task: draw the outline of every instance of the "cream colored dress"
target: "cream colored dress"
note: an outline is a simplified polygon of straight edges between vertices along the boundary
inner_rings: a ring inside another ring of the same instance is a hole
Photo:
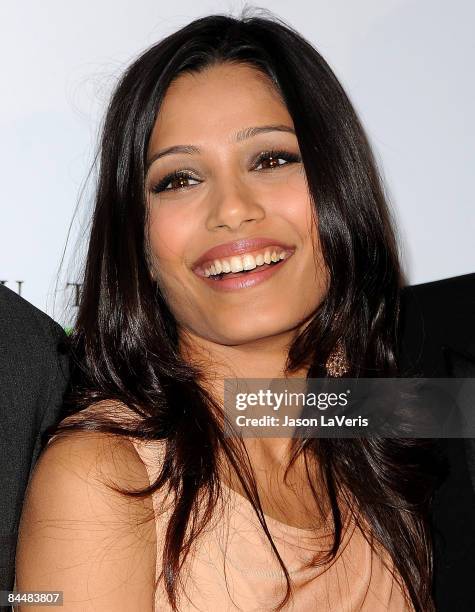
[[[259,521],[249,501],[223,484],[225,499],[216,508],[215,515],[189,556],[183,568],[186,596],[180,598],[179,611],[226,612],[231,611],[258,612],[269,611],[283,599],[286,585],[285,577]],[[294,590],[293,599],[282,609],[286,612],[345,612],[412,611],[413,607],[404,600],[400,587],[383,564],[381,557],[373,552],[370,546],[352,520],[348,520],[342,544],[335,560],[323,567],[304,569],[304,564],[317,550],[328,549],[332,533],[323,530],[317,532],[290,526],[266,515],[267,525],[281,556],[290,572]],[[165,502],[162,492],[158,490],[153,499],[157,532],[157,579],[160,572],[165,530],[171,511]],[[158,474],[162,453],[163,443],[145,443],[133,441],[134,445],[144,463],[152,483]],[[155,612],[171,611],[161,580],[156,591]],[[385,560],[391,565],[388,554]]]

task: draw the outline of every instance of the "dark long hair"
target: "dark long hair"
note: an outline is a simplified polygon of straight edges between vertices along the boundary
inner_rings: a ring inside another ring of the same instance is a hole
[[[271,79],[292,117],[318,222],[319,237],[330,280],[326,297],[288,350],[287,374],[309,363],[308,377],[326,377],[324,364],[338,341],[343,342],[349,364],[348,377],[397,376],[396,341],[401,275],[394,232],[382,184],[368,140],[355,111],[335,75],[317,50],[286,23],[266,11],[259,15],[242,14],[239,18],[219,14],[197,19],[146,50],[126,69],[109,102],[100,142],[100,167],[79,311],[70,344],[72,363],[71,385],[63,416],[77,417],[50,430],[48,435],[81,429],[102,431],[147,440],[163,440],[166,451],[158,480],[141,493],[146,496],[167,484],[175,499],[163,553],[163,579],[171,606],[177,609],[180,566],[212,514],[220,491],[218,452],[222,452],[236,472],[256,512],[287,579],[287,591],[278,609],[286,603],[292,592],[289,575],[268,530],[252,475],[236,439],[224,437],[217,404],[201,383],[207,376],[198,365],[188,363],[179,352],[177,323],[149,270],[147,248],[147,209],[144,185],[147,144],[169,83],[185,72],[198,72],[222,61],[253,66]],[[289,466],[300,453],[315,459],[322,472],[324,485],[334,525],[334,541],[326,561],[336,556],[342,540],[343,524],[339,496],[344,487],[367,526],[364,537],[387,550],[417,612],[432,610],[432,550],[428,518],[429,505],[436,477],[428,445],[421,440],[371,439],[300,439]],[[81,416],[82,410],[101,400],[126,406],[136,422],[97,410]],[[206,500],[206,512],[197,520],[198,495]]]

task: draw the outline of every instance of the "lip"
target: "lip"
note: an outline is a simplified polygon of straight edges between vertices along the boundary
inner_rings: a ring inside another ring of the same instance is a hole
[[[235,255],[240,255],[261,249],[268,246],[278,246],[287,251],[294,251],[295,247],[282,242],[274,238],[260,237],[245,238],[218,245],[208,250],[200,256],[198,260],[193,265],[193,272],[203,264],[214,259],[226,258]]]
[[[251,270],[245,275],[239,277],[227,278],[225,274],[221,280],[214,280],[210,277],[203,276],[199,275],[202,281],[206,283],[210,288],[219,292],[231,292],[236,290],[240,290],[253,287],[267,280],[280,271],[287,263],[292,258],[293,252],[284,259],[270,266],[266,266],[262,269],[258,268]]]

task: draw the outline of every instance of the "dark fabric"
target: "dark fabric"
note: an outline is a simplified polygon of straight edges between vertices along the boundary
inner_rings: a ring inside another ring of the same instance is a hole
[[[58,418],[68,376],[68,361],[62,346],[65,336],[62,328],[46,315],[6,287],[0,285],[0,586],[0,590],[12,590],[14,583],[14,562],[18,525],[23,499],[31,471],[38,457],[41,446],[41,433]]]
[[[400,325],[400,360],[401,375],[406,376],[475,378],[475,273],[408,287],[403,290]],[[435,543],[434,578],[434,595],[438,612],[470,612],[475,610],[475,439],[441,439],[436,442],[441,453],[446,459],[449,473],[435,494],[432,511],[432,526]]]

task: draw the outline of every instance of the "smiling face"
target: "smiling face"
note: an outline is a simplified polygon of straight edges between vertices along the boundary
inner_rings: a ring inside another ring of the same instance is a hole
[[[305,174],[291,117],[269,80],[254,68],[246,65],[221,64],[197,73],[180,75],[167,90],[149,142],[148,155],[149,165],[145,184],[149,209],[149,239],[153,272],[182,333],[223,345],[241,345],[294,330],[317,308],[326,293],[327,277],[320,251]],[[231,281],[231,273],[219,281],[206,276],[220,271],[218,266],[210,268],[215,259],[235,266],[239,260],[258,267]],[[288,253],[279,263],[265,264],[270,260],[265,250]],[[269,244],[235,242],[254,238],[267,240]],[[207,255],[208,250],[225,244],[225,249]],[[165,150],[185,144],[189,149]],[[249,252],[255,259],[240,259]]]

